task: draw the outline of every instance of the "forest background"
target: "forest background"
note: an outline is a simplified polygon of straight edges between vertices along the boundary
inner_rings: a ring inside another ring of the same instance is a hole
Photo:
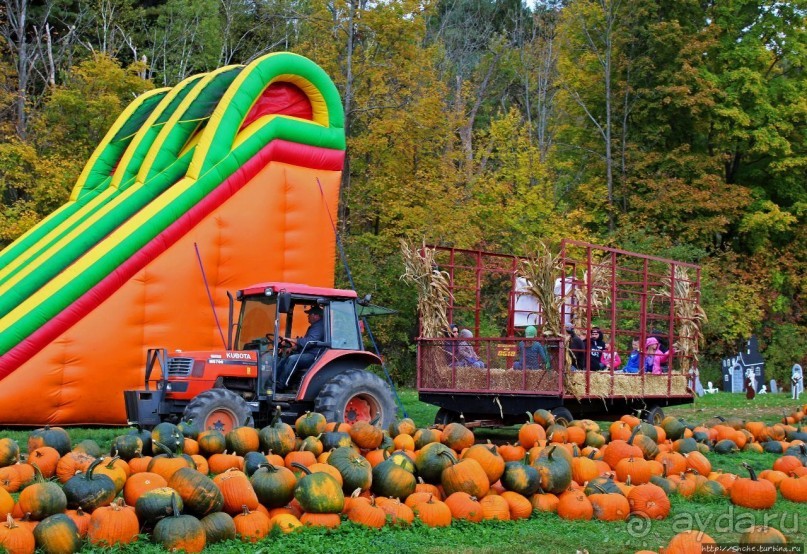
[[[65,201],[85,161],[122,109],[138,94],[226,64],[245,63],[266,52],[287,50],[303,54],[322,66],[336,82],[344,101],[348,151],[339,208],[339,228],[359,294],[373,293],[374,301],[398,310],[398,315],[372,322],[391,371],[399,382],[413,382],[416,292],[401,282],[400,239],[523,254],[566,237],[702,264],[702,303],[708,315],[701,365],[702,378],[718,382],[720,357],[735,353],[752,333],[759,337],[769,376],[788,383],[791,364],[807,362],[807,323],[804,300],[807,287],[807,0],[558,0],[524,4],[514,0],[5,0],[0,7],[0,247],[9,243]]]

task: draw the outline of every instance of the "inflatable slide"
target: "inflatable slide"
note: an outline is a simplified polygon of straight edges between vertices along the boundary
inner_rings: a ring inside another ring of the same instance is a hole
[[[320,286],[333,286],[335,237],[330,220],[335,219],[345,146],[342,105],[337,90],[327,75],[310,60],[290,53],[269,54],[245,66],[230,66],[189,78],[170,89],[153,90],[139,97],[123,112],[88,161],[67,203],[0,252],[0,425],[83,424],[125,424],[123,390],[142,386],[146,348],[163,347],[191,350],[224,348],[216,319],[226,326],[228,303],[226,293],[262,281],[288,281]]]

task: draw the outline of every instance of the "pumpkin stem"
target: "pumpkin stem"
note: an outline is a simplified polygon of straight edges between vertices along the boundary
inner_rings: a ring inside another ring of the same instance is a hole
[[[529,411],[527,411],[528,418],[528,422],[526,422],[530,424],[534,423],[534,419],[533,414]]]
[[[248,516],[250,513],[249,509],[248,509],[247,505],[242,505],[242,515]]]
[[[292,466],[297,468],[304,472],[307,475],[311,475],[312,473],[309,469],[309,468],[297,462],[292,462],[291,464]]]
[[[640,429],[640,425],[636,425],[633,429],[631,434],[627,441],[627,444],[632,445],[634,439],[637,435]]]
[[[85,480],[92,480],[93,473],[97,466],[103,462],[103,458],[99,458],[91,463],[84,475]],[[111,464],[107,467],[111,469]]]
[[[281,412],[281,407],[278,405],[276,408],[275,412],[271,421],[270,425],[274,427],[278,422],[280,418]]]
[[[173,517],[179,517],[181,514],[179,507],[178,498],[176,494],[172,492],[171,496],[172,502],[172,509]]]
[[[40,469],[38,465],[36,463],[32,462],[30,464],[34,469],[35,476],[34,477],[34,482],[39,483],[44,483],[47,481],[42,474]]]
[[[757,481],[758,480],[755,472],[752,466],[745,462],[743,462],[742,465],[749,472],[750,476],[750,477],[753,481]]]
[[[451,451],[447,450],[443,450],[438,453],[438,455],[447,456],[450,460],[452,465],[453,465],[459,462],[458,461],[455,455]]]
[[[274,472],[278,471],[278,467],[268,462],[259,464],[257,469],[265,468],[269,471]]]
[[[116,450],[116,455],[110,459],[109,463],[105,466],[109,469],[111,469],[113,468],[116,461],[120,459],[120,456],[117,455],[117,451]]]
[[[18,527],[18,526],[15,522],[10,512],[7,514],[6,525],[9,529],[12,529]]]
[[[165,453],[167,457],[171,458],[175,457],[172,451],[165,445],[157,441],[153,441],[153,445],[164,452]]]

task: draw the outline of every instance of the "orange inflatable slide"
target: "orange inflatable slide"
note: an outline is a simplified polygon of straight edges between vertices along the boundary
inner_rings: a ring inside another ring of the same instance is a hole
[[[175,87],[148,92],[127,108],[88,161],[68,203],[0,253],[0,425],[82,424],[126,424],[122,390],[142,387],[146,349],[153,347],[199,350],[224,348],[217,322],[226,327],[228,305],[227,292],[262,281],[283,281],[333,287],[335,238],[333,228],[345,148],[342,103],[331,79],[316,65],[302,56],[281,53],[267,55],[246,66],[231,66],[187,79]]]

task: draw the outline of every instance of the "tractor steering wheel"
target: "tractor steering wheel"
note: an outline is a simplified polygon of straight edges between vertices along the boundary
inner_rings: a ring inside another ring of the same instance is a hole
[[[271,343],[274,343],[274,334],[272,333],[267,333],[265,336],[267,340]]]

